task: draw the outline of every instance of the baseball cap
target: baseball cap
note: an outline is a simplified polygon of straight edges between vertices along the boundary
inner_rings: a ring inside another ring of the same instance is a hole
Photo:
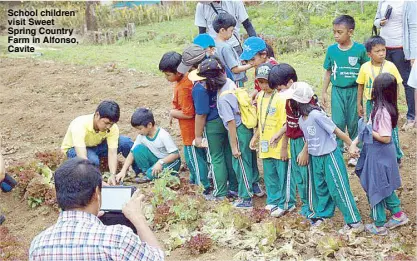
[[[241,60],[251,60],[257,53],[266,49],[266,44],[264,40],[258,37],[249,37],[244,41],[243,46],[243,52],[240,57]]]
[[[208,77],[215,77],[222,73],[224,73],[224,71],[223,67],[218,60],[212,57],[205,60],[201,63],[199,64],[198,68],[190,72],[188,76],[189,80],[193,81],[197,81],[204,80]]]
[[[215,42],[214,40],[209,34],[205,33],[204,34],[200,34],[195,37],[193,41],[194,44],[198,45],[204,49],[208,48],[209,47],[213,47],[215,46]]]
[[[192,45],[186,48],[183,53],[181,62],[177,68],[177,72],[184,74],[188,72],[192,66],[196,64],[204,59],[206,55],[205,50],[201,47],[195,44],[192,44]]]
[[[305,82],[294,82],[289,89],[282,93],[288,99],[292,99],[300,103],[310,103],[311,100],[314,94],[313,88],[307,83]]]
[[[268,80],[268,76],[273,65],[269,63],[264,63],[260,65],[259,65],[255,72],[255,78],[258,79],[264,79]]]

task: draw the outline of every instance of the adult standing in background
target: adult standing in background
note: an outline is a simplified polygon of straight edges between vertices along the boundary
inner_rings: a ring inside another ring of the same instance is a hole
[[[197,5],[196,9],[195,18],[195,25],[199,27],[199,34],[205,33],[209,33],[214,39],[217,34],[213,28],[212,23],[218,13],[222,13],[226,12],[234,16],[236,20],[236,25],[234,29],[233,36],[226,42],[229,44],[235,49],[239,56],[243,52],[240,40],[239,29],[240,31],[240,24],[242,24],[249,36],[256,36],[256,32],[251,22],[250,22],[248,14],[242,1],[200,1]]]
[[[411,68],[417,57],[417,1],[391,0],[379,0],[378,8],[376,14],[374,24],[377,28],[381,28],[380,32],[380,36],[384,38],[386,42],[386,47],[387,51],[386,55],[386,59],[394,63],[399,71],[403,79],[402,83],[405,89],[405,94],[408,108],[407,115],[407,121],[401,129],[406,130],[414,126],[415,122],[415,107],[414,88],[410,87],[407,83],[410,74]],[[392,9],[391,13],[388,18],[386,18],[387,10]]]

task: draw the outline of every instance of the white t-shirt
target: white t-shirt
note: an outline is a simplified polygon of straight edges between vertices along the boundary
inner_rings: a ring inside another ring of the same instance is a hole
[[[247,12],[242,1],[220,1],[220,3],[212,2],[218,13],[226,12],[234,16],[236,20],[236,26],[234,30],[234,34],[239,38],[240,24],[248,18]],[[209,34],[214,38],[215,38],[217,34],[214,30],[212,25],[213,21],[217,15],[210,4],[206,4],[198,3],[196,8],[195,19],[195,25],[201,27],[206,27]],[[237,46],[240,44],[234,35],[226,42],[233,47]]]
[[[380,36],[384,38],[386,42],[386,47],[398,47],[403,46],[403,16],[404,0],[395,0],[393,1],[386,1],[381,4],[381,10],[382,14],[386,14],[385,13],[389,4],[392,8],[392,12],[388,20],[385,25],[381,27]]]
[[[417,89],[417,61],[415,61],[412,67],[409,77],[408,82],[407,84],[411,87]]]
[[[166,157],[170,154],[174,152],[178,151],[178,149],[169,133],[165,130],[161,128],[158,128],[157,132],[154,138],[152,139],[148,138],[147,136],[139,135],[137,137],[133,146],[132,147],[132,151],[137,145],[141,144],[145,145],[157,158],[162,159]]]

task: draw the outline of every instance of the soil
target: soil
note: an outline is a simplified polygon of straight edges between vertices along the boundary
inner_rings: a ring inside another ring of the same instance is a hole
[[[0,59],[1,90],[0,101],[0,131],[1,150],[7,166],[16,161],[25,161],[33,158],[35,152],[59,149],[63,137],[70,122],[77,116],[92,113],[101,100],[110,99],[117,101],[121,108],[121,115],[119,124],[120,132],[133,138],[136,136],[135,131],[130,125],[130,116],[136,107],[148,107],[152,109],[158,124],[172,134],[177,144],[181,144],[177,123],[169,126],[168,111],[171,105],[172,87],[162,76],[155,76],[130,69],[118,69],[116,64],[106,64],[100,67],[89,67],[63,64],[50,61],[41,61],[34,59]],[[27,251],[33,237],[56,221],[57,212],[47,207],[30,209],[26,202],[17,198],[14,193],[0,193],[0,210],[8,217],[4,224],[23,246],[19,251]],[[409,132],[400,131],[400,139],[405,156],[400,170],[403,185],[399,193],[404,211],[409,215],[410,223],[398,230],[404,236],[413,236],[415,243],[416,227],[416,134],[414,130]],[[166,260],[231,260],[238,251],[224,246],[216,246],[211,252],[198,256],[191,256],[186,249],[176,249]],[[369,223],[369,207],[366,196],[356,177],[351,174],[350,179],[353,193],[357,198],[358,206],[365,223]],[[344,225],[338,210],[334,222],[339,226]],[[256,199],[255,205],[264,205],[265,198]],[[158,238],[164,238],[163,232],[157,232]],[[348,172],[354,172],[351,167]]]

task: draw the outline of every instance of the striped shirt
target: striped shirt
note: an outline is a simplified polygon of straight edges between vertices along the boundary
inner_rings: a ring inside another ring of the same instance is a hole
[[[142,242],[138,235],[134,234],[130,228],[122,225],[105,226],[96,216],[83,211],[62,211],[59,216],[57,223],[41,233],[33,239],[29,252],[29,260],[36,260],[73,261],[78,260],[82,261],[105,260],[164,260],[164,255],[162,250],[149,246],[146,242]]]

